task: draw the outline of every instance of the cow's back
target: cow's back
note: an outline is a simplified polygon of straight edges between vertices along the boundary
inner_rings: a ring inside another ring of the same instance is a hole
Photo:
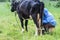
[[[21,15],[22,12],[22,15],[25,15],[25,17],[30,15],[30,11],[33,6],[37,4],[37,2],[30,0],[25,0],[21,2],[18,6],[18,10],[20,15]],[[20,12],[21,10],[21,13]]]
[[[36,2],[31,0],[25,0],[21,2],[19,6],[20,10],[24,12],[24,13],[29,11],[31,8],[32,7],[36,4]]]
[[[29,2],[27,1],[23,1],[21,4],[20,2],[19,9],[25,13],[26,11],[27,13],[27,8],[29,4]]]

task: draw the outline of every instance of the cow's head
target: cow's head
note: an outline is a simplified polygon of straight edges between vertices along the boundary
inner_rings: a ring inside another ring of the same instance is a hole
[[[12,0],[11,5],[11,12],[17,11],[16,10],[16,9],[18,5],[19,2],[15,0]]]

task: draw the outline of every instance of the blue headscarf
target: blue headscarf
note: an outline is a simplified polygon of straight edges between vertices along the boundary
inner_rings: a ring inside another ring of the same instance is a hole
[[[56,21],[51,13],[45,8],[44,9],[44,14],[43,19],[43,23],[49,23],[54,26],[56,25]]]

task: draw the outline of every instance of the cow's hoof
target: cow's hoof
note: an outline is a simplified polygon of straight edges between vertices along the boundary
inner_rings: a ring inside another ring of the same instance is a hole
[[[21,33],[25,32],[24,31],[24,29],[22,29]]]
[[[38,36],[38,33],[35,33],[35,36]]]
[[[35,35],[36,36],[38,36],[38,32],[36,30]]]
[[[40,31],[39,31],[35,33],[35,36],[39,36],[40,35]]]

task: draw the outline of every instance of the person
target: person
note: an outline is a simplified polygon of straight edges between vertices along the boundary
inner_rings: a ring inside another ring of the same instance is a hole
[[[44,12],[43,21],[43,25],[45,29],[46,32],[51,32],[51,34],[54,30],[56,25],[56,20],[55,20],[53,15],[49,12],[47,8],[44,8]]]

